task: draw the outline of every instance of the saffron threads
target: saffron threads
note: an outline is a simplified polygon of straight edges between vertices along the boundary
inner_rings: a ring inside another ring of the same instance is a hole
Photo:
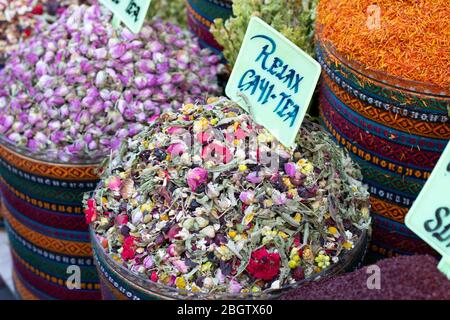
[[[350,60],[354,60],[363,64],[368,68],[383,72],[406,79],[433,84],[443,88],[448,88],[450,84],[450,7],[447,0],[424,0],[410,1],[382,0],[378,1],[364,0],[345,1],[337,0],[321,0],[318,6],[317,20],[321,33],[322,41],[327,40],[331,42],[340,53],[344,55]]]

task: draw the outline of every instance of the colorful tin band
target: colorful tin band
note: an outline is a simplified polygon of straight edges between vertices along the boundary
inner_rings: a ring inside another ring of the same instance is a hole
[[[98,176],[96,172],[97,168],[96,165],[58,164],[49,163],[24,156],[0,144],[0,158],[22,171],[34,175],[51,178],[59,180],[78,181],[94,181],[98,179]]]
[[[42,277],[43,273],[38,275],[17,260],[13,254],[13,264],[16,271],[22,278],[24,283],[26,283],[31,287],[35,288],[36,292],[42,292],[37,296],[43,299],[48,299],[48,297],[58,297],[58,299],[67,300],[91,300],[100,299],[99,294],[95,291],[93,291],[94,287],[91,288],[92,290],[75,289],[71,290],[67,287],[52,282],[50,278]],[[100,288],[98,286],[98,291]]]
[[[342,103],[361,115],[370,120],[410,134],[417,135],[425,137],[441,139],[450,139],[450,125],[446,122],[442,123],[438,122],[430,122],[415,120],[387,111],[374,107],[362,101],[358,98],[350,94],[335,83],[326,73],[322,73],[322,80],[325,84]]]
[[[18,198],[27,203],[32,205],[33,207],[40,208],[55,212],[72,214],[81,215],[82,213],[82,205],[75,206],[65,205],[58,203],[52,203],[43,201],[39,199],[33,198],[19,191],[7,183],[4,179],[0,177],[0,190],[6,190],[12,193]]]
[[[378,198],[374,196],[370,197],[371,208],[371,212],[387,218],[393,221],[396,221],[402,223],[404,222],[404,219],[408,211],[408,208],[400,206]]]
[[[430,172],[412,169],[411,168],[396,164],[388,161],[359,147],[341,133],[336,130],[332,125],[331,122],[322,115],[322,121],[325,126],[333,136],[335,139],[335,141],[344,147],[356,156],[363,160],[368,162],[381,168],[401,175],[407,177],[412,177],[425,180],[429,178]]]
[[[23,238],[13,229],[6,223],[6,226],[8,233],[11,237],[10,238],[11,243],[17,243],[18,247],[20,245],[23,249],[34,255],[39,256],[48,261],[48,263],[59,264],[75,264],[81,267],[90,267],[94,265],[92,256],[73,256],[60,254],[48,251],[39,247]],[[92,275],[96,275],[93,271]]]
[[[417,148],[422,152],[427,151],[436,152],[440,155],[446,146],[448,140],[444,139],[429,138],[411,134],[391,128],[388,124],[381,124],[366,118],[354,111],[348,106],[341,101],[325,83],[322,83],[321,88],[321,93],[335,110],[339,112],[340,115],[348,119],[360,129],[367,131],[378,138],[388,140],[396,143],[396,144],[405,146],[409,148]],[[447,129],[450,133],[450,124]]]
[[[29,218],[25,215],[21,213],[15,208],[8,203],[8,201],[4,201],[4,205],[6,210],[13,215],[15,219],[25,226],[37,232],[56,239],[59,240],[66,240],[71,241],[84,242],[88,243],[90,241],[89,236],[85,231],[69,230],[51,227],[46,225],[41,224]]]
[[[39,298],[38,295],[28,284],[24,283],[20,276],[16,273],[18,272],[13,271],[13,281],[16,293],[17,293],[19,299],[24,300],[55,300],[50,297],[47,296]]]
[[[14,193],[6,187],[4,183],[0,183],[0,189],[5,200],[7,202],[14,208],[23,215],[32,220],[43,225],[63,229],[77,231],[86,231],[86,225],[84,216],[80,214],[68,213],[64,213],[64,211],[49,210],[50,208],[50,204],[48,204],[42,208],[32,205],[20,198]],[[55,204],[55,210],[59,207]]]
[[[409,177],[402,176],[393,172],[388,171],[376,166],[357,157],[354,157],[354,161],[359,165],[361,169],[364,174],[364,179],[369,182],[372,182],[373,185],[382,185],[388,190],[395,190],[400,193],[408,196],[414,199],[419,193],[423,187],[425,181]]]
[[[375,252],[383,256],[388,256],[388,257],[400,255],[425,254],[437,256],[438,254],[422,240],[403,236],[391,230],[383,228],[379,223],[373,222],[372,240],[370,246],[370,250]]]
[[[50,203],[74,207],[81,206],[81,202],[83,193],[92,190],[91,188],[75,189],[40,185],[13,174],[0,165],[0,173],[3,180],[6,181],[8,185],[31,198]]]
[[[342,88],[346,89],[343,84],[346,84],[356,90],[353,94],[362,100],[371,104],[379,101],[375,106],[389,108],[393,105],[402,111],[392,108],[394,113],[403,112],[409,114],[405,110],[418,112],[422,121],[435,121],[448,122],[448,109],[450,97],[442,94],[442,95],[427,93],[427,89],[423,88],[421,92],[410,89],[407,81],[396,86],[389,85],[382,79],[371,78],[365,74],[357,72],[344,65],[339,59],[333,56],[318,42],[316,46],[317,58],[319,62],[332,79],[340,85],[343,80]],[[445,116],[446,120],[442,121],[444,119],[436,116],[437,115]],[[434,117],[428,117],[426,115],[431,113]],[[369,101],[370,97],[374,101]],[[416,116],[413,112],[411,115]]]
[[[61,240],[55,241],[55,239],[39,233],[29,228],[21,223],[10,214],[3,204],[3,210],[4,216],[7,220],[8,224],[17,233],[23,238],[37,246],[49,251],[60,254],[72,256],[82,256],[90,257],[92,253],[90,243],[72,241],[68,240]]]
[[[413,176],[424,179],[428,178],[435,164],[439,157],[438,153],[433,153],[408,149],[408,148],[376,137],[371,134],[359,129],[333,109],[328,101],[322,96],[320,99],[320,109],[321,115],[330,130],[336,131],[335,137],[340,136],[340,140],[351,146],[360,157],[367,159],[369,158],[378,159],[380,167],[386,167],[391,171],[401,173],[399,169],[404,168],[404,174]],[[427,154],[428,158],[423,154]]]
[[[214,20],[217,18],[227,19],[232,13],[232,5],[231,1],[209,0],[184,0],[187,8],[187,17],[189,27],[194,34],[199,38],[199,42],[202,47],[210,49],[217,54],[220,55],[223,48],[219,45],[210,31],[210,28]]]
[[[12,165],[1,158],[0,159],[0,166],[2,166],[12,174],[31,182],[34,183],[40,184],[44,186],[48,186],[61,188],[74,189],[91,189],[95,188],[98,180],[86,181],[78,181],[76,180],[72,181],[55,179],[51,178],[46,178],[17,169],[14,165]]]
[[[387,201],[398,206],[409,208],[411,207],[416,197],[411,198],[400,194],[395,189],[394,191],[388,190],[383,186],[377,185],[371,182],[364,178],[364,183],[368,183],[368,190],[370,194],[382,200]]]

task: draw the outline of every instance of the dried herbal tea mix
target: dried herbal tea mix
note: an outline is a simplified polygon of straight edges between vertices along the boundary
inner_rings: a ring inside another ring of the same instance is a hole
[[[321,128],[305,120],[298,137],[298,147],[294,150],[288,150],[281,146],[267,130],[257,124],[239,106],[225,98],[210,98],[205,105],[185,104],[179,113],[168,112],[162,115],[146,129],[133,138],[128,139],[103,167],[102,179],[94,193],[85,195],[85,211],[87,222],[91,223],[102,246],[118,263],[151,281],[183,290],[198,292],[235,293],[258,292],[271,288],[276,289],[311,276],[339,263],[340,257],[353,248],[370,224],[368,193],[360,181],[362,175],[346,153],[337,147]]]
[[[202,50],[189,32],[169,23],[165,23],[158,19],[145,23],[139,34],[134,34],[125,27],[114,30],[111,24],[111,12],[103,6],[94,5],[69,6],[56,22],[41,30],[19,46],[0,72],[0,134],[9,142],[19,147],[27,148],[33,154],[43,153],[47,157],[65,161],[100,158],[119,145],[121,140],[137,133],[155,116],[167,110],[180,108],[182,101],[192,101],[201,95],[218,94],[217,74],[220,68],[219,57],[207,50]]]

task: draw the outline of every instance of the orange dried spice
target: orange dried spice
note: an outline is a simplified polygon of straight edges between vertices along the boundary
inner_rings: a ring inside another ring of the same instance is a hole
[[[318,7],[318,16],[317,21],[321,28],[321,38],[331,41],[339,52],[351,60],[358,61],[370,69],[381,71],[406,79],[429,83],[445,88],[450,88],[450,9],[449,0],[381,0],[377,1],[363,0],[321,0]],[[378,5],[380,12],[380,26],[369,28],[367,22],[373,15],[368,7]]]

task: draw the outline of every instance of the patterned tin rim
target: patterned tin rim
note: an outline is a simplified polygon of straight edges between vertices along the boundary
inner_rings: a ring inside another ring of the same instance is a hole
[[[46,158],[44,154],[33,154],[26,148],[22,148],[14,145],[10,142],[0,135],[0,158],[9,163],[13,166],[22,171],[27,173],[34,174],[33,170],[33,166],[40,169],[40,174],[44,177],[61,180],[94,181],[98,180],[97,168],[101,162],[99,159],[95,160],[79,161],[72,161],[64,162]],[[61,177],[61,172],[66,172],[65,176]],[[79,172],[83,172],[83,176],[80,176]]]
[[[67,167],[84,167],[97,166],[108,154],[97,155],[96,157],[83,159],[72,159],[68,161],[64,161],[60,160],[55,157],[49,157],[48,151],[36,152],[32,152],[29,148],[17,146],[7,139],[4,135],[0,135],[0,146],[7,149],[10,153],[15,154],[31,162],[40,163],[44,162],[50,164],[54,166]]]
[[[107,254],[100,244],[94,230],[90,227],[91,240],[93,247],[95,262],[100,270],[102,267],[99,262],[99,258],[105,262],[115,273],[126,281],[133,287],[141,291],[150,296],[156,296],[163,299],[179,299],[183,300],[187,299],[216,300],[249,300],[272,299],[279,298],[282,294],[317,280],[341,274],[347,271],[353,270],[359,267],[367,251],[371,230],[363,230],[358,242],[353,249],[340,257],[340,262],[321,272],[309,278],[283,287],[279,289],[267,289],[261,292],[255,293],[242,293],[238,294],[222,293],[196,293],[189,291],[184,291],[147,280],[135,274],[119,264]]]
[[[326,50],[336,59],[342,64],[349,68],[354,73],[361,77],[366,78],[375,83],[382,83],[385,85],[397,90],[407,91],[413,93],[420,93],[437,97],[443,99],[450,99],[450,88],[443,88],[433,84],[403,78],[398,76],[392,75],[382,71],[369,68],[363,64],[355,60],[351,61],[338,52],[330,40],[324,39],[321,35],[321,25],[317,23],[316,30],[316,37],[320,42],[323,48]]]

